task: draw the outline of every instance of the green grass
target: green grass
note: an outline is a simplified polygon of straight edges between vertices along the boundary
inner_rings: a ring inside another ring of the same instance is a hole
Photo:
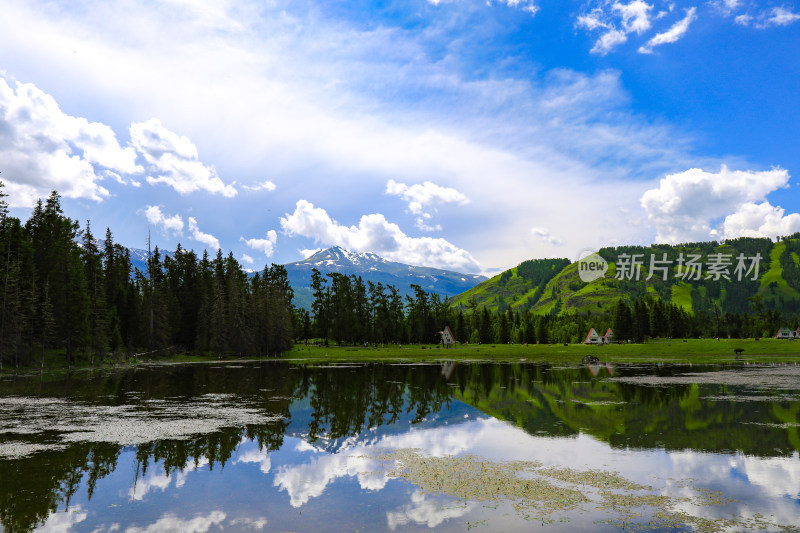
[[[784,362],[800,362],[800,342],[767,338],[761,340],[749,339],[659,339],[640,344],[620,344],[597,346],[578,344],[510,345],[461,345],[447,350],[436,345],[389,345],[384,348],[370,348],[347,346],[306,346],[298,344],[280,358],[270,357],[228,357],[220,358],[213,354],[192,355],[182,354],[117,362],[108,359],[102,363],[96,362],[94,368],[107,368],[133,366],[148,363],[179,363],[260,360],[280,360],[305,363],[344,362],[428,362],[453,361],[530,362],[579,364],[585,355],[594,355],[603,362],[620,363],[728,363],[741,362],[735,358],[734,349],[743,348],[742,361],[753,363]],[[80,359],[72,366],[67,365],[61,353],[53,351],[45,356],[45,371],[58,371],[90,367],[88,359]],[[20,368],[26,371],[39,369],[39,362]],[[15,372],[14,368],[6,364],[3,372]]]
[[[296,346],[282,358],[314,362],[342,362],[441,361],[446,360],[516,362],[580,363],[585,355],[595,355],[603,362],[626,363],[645,363],[658,362],[681,363],[731,363],[736,361],[734,349],[743,348],[742,360],[750,362],[775,362],[800,361],[800,342],[771,339],[756,340],[752,339],[703,339],[671,340],[663,339],[641,344],[625,344],[601,346],[591,346],[580,344],[558,345],[463,345],[449,349],[440,348],[435,345],[405,345],[401,348],[393,345],[385,348]]]

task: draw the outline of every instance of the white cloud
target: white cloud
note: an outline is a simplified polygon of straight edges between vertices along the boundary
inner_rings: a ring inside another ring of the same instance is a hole
[[[778,206],[772,206],[768,201],[757,204],[751,203],[744,204],[734,213],[726,217],[722,225],[724,238],[749,237],[772,237],[789,235],[800,231],[800,214],[796,213],[784,215],[785,210]]]
[[[240,237],[240,241],[244,242],[249,247],[254,250],[262,251],[266,257],[272,257],[274,253],[277,240],[277,232],[274,230],[269,230],[265,239],[251,238],[253,239],[245,239],[244,237]]]
[[[171,513],[166,513],[155,522],[144,527],[133,526],[126,528],[126,533],[163,533],[179,531],[183,533],[207,533],[212,526],[218,526],[226,519],[226,513],[216,510],[204,515],[197,516],[191,519],[183,519]]]
[[[246,263],[251,265],[255,263],[254,258],[243,252],[241,260]]]
[[[183,233],[184,223],[181,216],[177,214],[169,216],[164,214],[161,210],[160,206],[153,206],[149,205],[144,209],[144,213],[149,223],[157,227],[160,227],[165,234],[170,232],[176,235]]]
[[[665,44],[676,42],[686,34],[690,25],[696,18],[696,8],[692,7],[686,11],[686,16],[675,24],[665,32],[659,33],[653,37],[643,46],[638,49],[639,53],[652,53],[654,47]]]
[[[786,26],[792,24],[800,19],[800,15],[785,7],[780,6],[760,12],[755,16],[744,14],[738,16],[734,19],[737,24],[744,26],[752,26],[758,29],[765,29],[776,26]]]
[[[261,191],[259,190],[273,191],[276,189],[276,185],[270,180],[266,180],[266,181],[258,183],[252,186],[242,185],[242,188],[252,191]]]
[[[437,267],[470,272],[476,271],[480,268],[478,262],[465,250],[461,249],[444,239],[425,237],[413,238],[406,235],[397,224],[388,222],[382,214],[371,214],[362,216],[357,226],[343,226],[331,218],[324,209],[316,207],[306,200],[299,200],[293,213],[281,218],[280,222],[284,232],[290,236],[297,235],[311,238],[326,245],[336,245],[359,252],[374,252],[388,259],[411,264]]]
[[[100,184],[106,174],[99,169],[121,174],[134,174],[143,170],[136,162],[136,152],[130,147],[121,148],[112,129],[106,125],[64,113],[53,97],[31,84],[16,83],[16,91],[0,76],[0,159],[3,163],[3,175],[11,206],[32,206],[38,198],[46,197],[51,190],[58,190],[61,195],[70,198],[83,198],[99,201],[109,196],[109,191]]]
[[[612,6],[613,10],[618,13],[622,21],[622,27],[626,33],[634,32],[640,35],[651,27],[649,16],[649,12],[653,9],[653,5],[650,5],[641,0],[635,0],[626,5],[619,2],[615,2]]]
[[[534,1],[530,0],[494,0],[499,4],[504,4],[509,7],[522,9],[522,10],[534,15],[538,12],[539,8]]]
[[[221,249],[220,244],[218,239],[212,235],[200,231],[196,219],[193,217],[189,217],[188,220],[189,224],[188,228],[191,234],[192,239],[201,243],[205,244],[207,248]]]
[[[544,241],[556,246],[563,244],[563,241],[557,237],[554,236],[550,231],[545,228],[537,227],[531,228],[531,233],[535,236]]]
[[[591,31],[602,29],[604,30],[589,52],[604,55],[617,46],[626,42],[630,33],[642,34],[651,28],[650,16],[653,6],[641,0],[634,0],[626,4],[619,2],[594,8],[587,14],[579,15],[576,20],[576,26]]]
[[[469,203],[469,199],[465,195],[453,188],[442,187],[426,180],[423,184],[406,185],[390,179],[387,183],[385,194],[398,196],[408,202],[409,211],[417,216],[415,224],[421,231],[439,231],[443,228],[439,224],[431,225],[427,222],[432,218],[429,207],[436,211],[436,206],[449,203],[463,205]]]
[[[304,259],[306,259],[312,256],[322,250],[324,249],[322,248],[315,248],[313,249],[303,249],[299,250],[299,252],[303,258]]]
[[[740,8],[742,4],[741,0],[713,0],[709,3],[724,15],[728,16]]]
[[[243,526],[255,530],[262,530],[268,524],[268,520],[264,517],[254,518],[240,517],[230,521],[230,526]]]
[[[731,219],[729,226],[732,232],[741,231],[745,222],[752,223],[753,210],[744,206],[757,202],[764,202],[768,194],[787,185],[790,174],[785,170],[778,168],[768,171],[732,171],[723,165],[718,173],[707,172],[696,168],[667,176],[660,180],[658,188],[646,191],[641,198],[641,204],[647,213],[649,222],[656,228],[656,241],[671,243],[706,240],[725,236],[722,230],[715,227],[716,222],[743,209],[742,214]],[[764,223],[768,223],[764,212]]]
[[[463,194],[453,188],[442,187],[426,180],[423,184],[416,184],[409,186],[403,183],[396,182],[390,179],[387,183],[385,192],[387,194],[399,196],[408,202],[409,210],[413,213],[418,215],[424,212],[426,207],[449,203],[454,203],[460,205],[464,205],[469,203],[469,199]]]
[[[213,167],[204,165],[199,159],[197,148],[187,137],[178,135],[164,127],[159,119],[154,118],[142,123],[135,123],[130,126],[131,143],[144,158],[158,173],[158,177],[148,176],[147,180],[149,184],[165,183],[181,194],[186,194],[200,190],[204,190],[213,194],[220,194],[226,197],[233,197],[238,193],[232,185],[226,185],[219,177]]]
[[[626,42],[628,38],[624,32],[617,29],[610,29],[610,30],[602,34],[596,42],[590,52],[605,55],[615,47]]]

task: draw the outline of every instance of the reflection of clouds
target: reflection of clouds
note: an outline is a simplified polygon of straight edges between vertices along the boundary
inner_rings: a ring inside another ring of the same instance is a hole
[[[787,496],[793,499],[800,498],[800,462],[796,451],[791,458],[776,458],[762,459],[745,456],[738,456],[731,460],[731,466],[745,474],[750,482],[762,486],[769,495],[775,497],[782,497]]]
[[[154,523],[142,528],[135,526],[130,527],[126,529],[126,533],[159,533],[163,532],[200,533],[205,533],[213,526],[221,524],[226,519],[226,514],[221,511],[213,511],[205,516],[198,516],[188,520],[180,518],[173,514],[169,513],[164,515]]]
[[[149,475],[138,480],[134,484],[129,490],[129,497],[131,500],[140,501],[150,492],[157,489],[163,492],[169,487],[174,477],[170,477],[165,473],[155,473],[151,471]]]
[[[387,524],[390,530],[395,530],[398,525],[405,525],[411,522],[433,528],[439,525],[448,519],[460,517],[470,512],[475,506],[477,502],[470,502],[466,505],[453,506],[452,498],[426,495],[417,489],[411,496],[411,503],[402,507],[395,511],[387,512]]]
[[[54,513],[48,516],[44,524],[34,530],[38,533],[65,533],[71,530],[77,524],[81,523],[87,518],[88,514],[80,505],[73,508],[62,512]]]
[[[170,486],[172,479],[175,479],[175,487],[180,488],[184,486],[189,471],[199,469],[209,464],[207,457],[201,457],[195,462],[191,460],[180,470],[175,472],[171,476],[166,473],[156,473],[152,471],[145,477],[143,477],[135,482],[134,486],[129,489],[128,495],[131,500],[140,501],[150,492],[157,489],[163,492]]]
[[[383,489],[389,479],[383,473],[383,464],[367,457],[377,450],[390,450],[413,448],[422,450],[425,454],[438,456],[459,454],[467,450],[476,439],[491,439],[491,434],[497,427],[511,427],[504,423],[489,419],[482,419],[475,421],[447,427],[413,430],[403,434],[385,436],[370,444],[360,444],[341,450],[338,454],[317,456],[309,463],[281,468],[275,475],[274,484],[282,490],[286,490],[290,497],[291,505],[297,507],[304,505],[311,498],[319,497],[327,486],[338,478],[348,476],[357,478],[362,489],[375,491]]]
[[[271,468],[271,460],[267,451],[262,451],[258,449],[251,449],[239,454],[233,464],[242,463],[254,463],[259,464],[261,472],[265,474],[269,473]]]
[[[385,485],[388,479],[382,474],[373,473],[382,470],[380,462],[365,457],[365,448],[360,446],[337,454],[317,457],[310,463],[280,469],[275,475],[274,484],[282,490],[286,490],[290,497],[290,504],[294,507],[299,507],[307,503],[309,499],[319,497],[324,491],[328,484],[340,477],[348,476],[357,477],[362,489],[369,490],[381,490]]]

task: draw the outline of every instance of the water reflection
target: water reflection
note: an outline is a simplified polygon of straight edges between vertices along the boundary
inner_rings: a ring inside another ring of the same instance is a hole
[[[58,376],[4,376],[0,385],[0,523],[5,531],[183,531],[321,529],[461,530],[488,519],[494,529],[525,530],[530,524],[507,505],[467,501],[440,494],[429,494],[389,473],[380,455],[395,450],[417,449],[430,456],[473,455],[491,459],[530,461],[561,467],[615,471],[633,481],[655,487],[664,496],[678,499],[697,492],[696,479],[708,490],[722,490],[735,501],[702,508],[687,500],[675,509],[709,519],[734,516],[758,521],[758,512],[781,524],[800,524],[800,397],[797,388],[769,389],[762,381],[683,379],[687,373],[719,371],[719,367],[635,366],[584,368],[521,364],[419,365],[346,365],[335,367],[307,367],[277,363],[229,366],[175,365]],[[570,529],[616,530],[614,524],[597,524],[596,512],[566,513]]]

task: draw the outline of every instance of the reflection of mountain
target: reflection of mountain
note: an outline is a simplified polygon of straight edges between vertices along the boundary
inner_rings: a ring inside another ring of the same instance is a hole
[[[309,429],[315,425],[315,412],[312,405],[313,395],[292,402],[290,409],[290,420],[285,435],[302,439],[320,452],[335,453],[360,445],[371,445],[386,437],[406,433],[412,425],[416,431],[460,424],[468,420],[474,420],[485,415],[478,409],[460,401],[452,401],[417,422],[414,405],[404,405],[399,414],[392,421],[387,414],[379,425],[370,425],[367,419],[363,420],[362,430],[353,434],[333,436],[329,421],[319,427],[319,433],[311,436]]]

